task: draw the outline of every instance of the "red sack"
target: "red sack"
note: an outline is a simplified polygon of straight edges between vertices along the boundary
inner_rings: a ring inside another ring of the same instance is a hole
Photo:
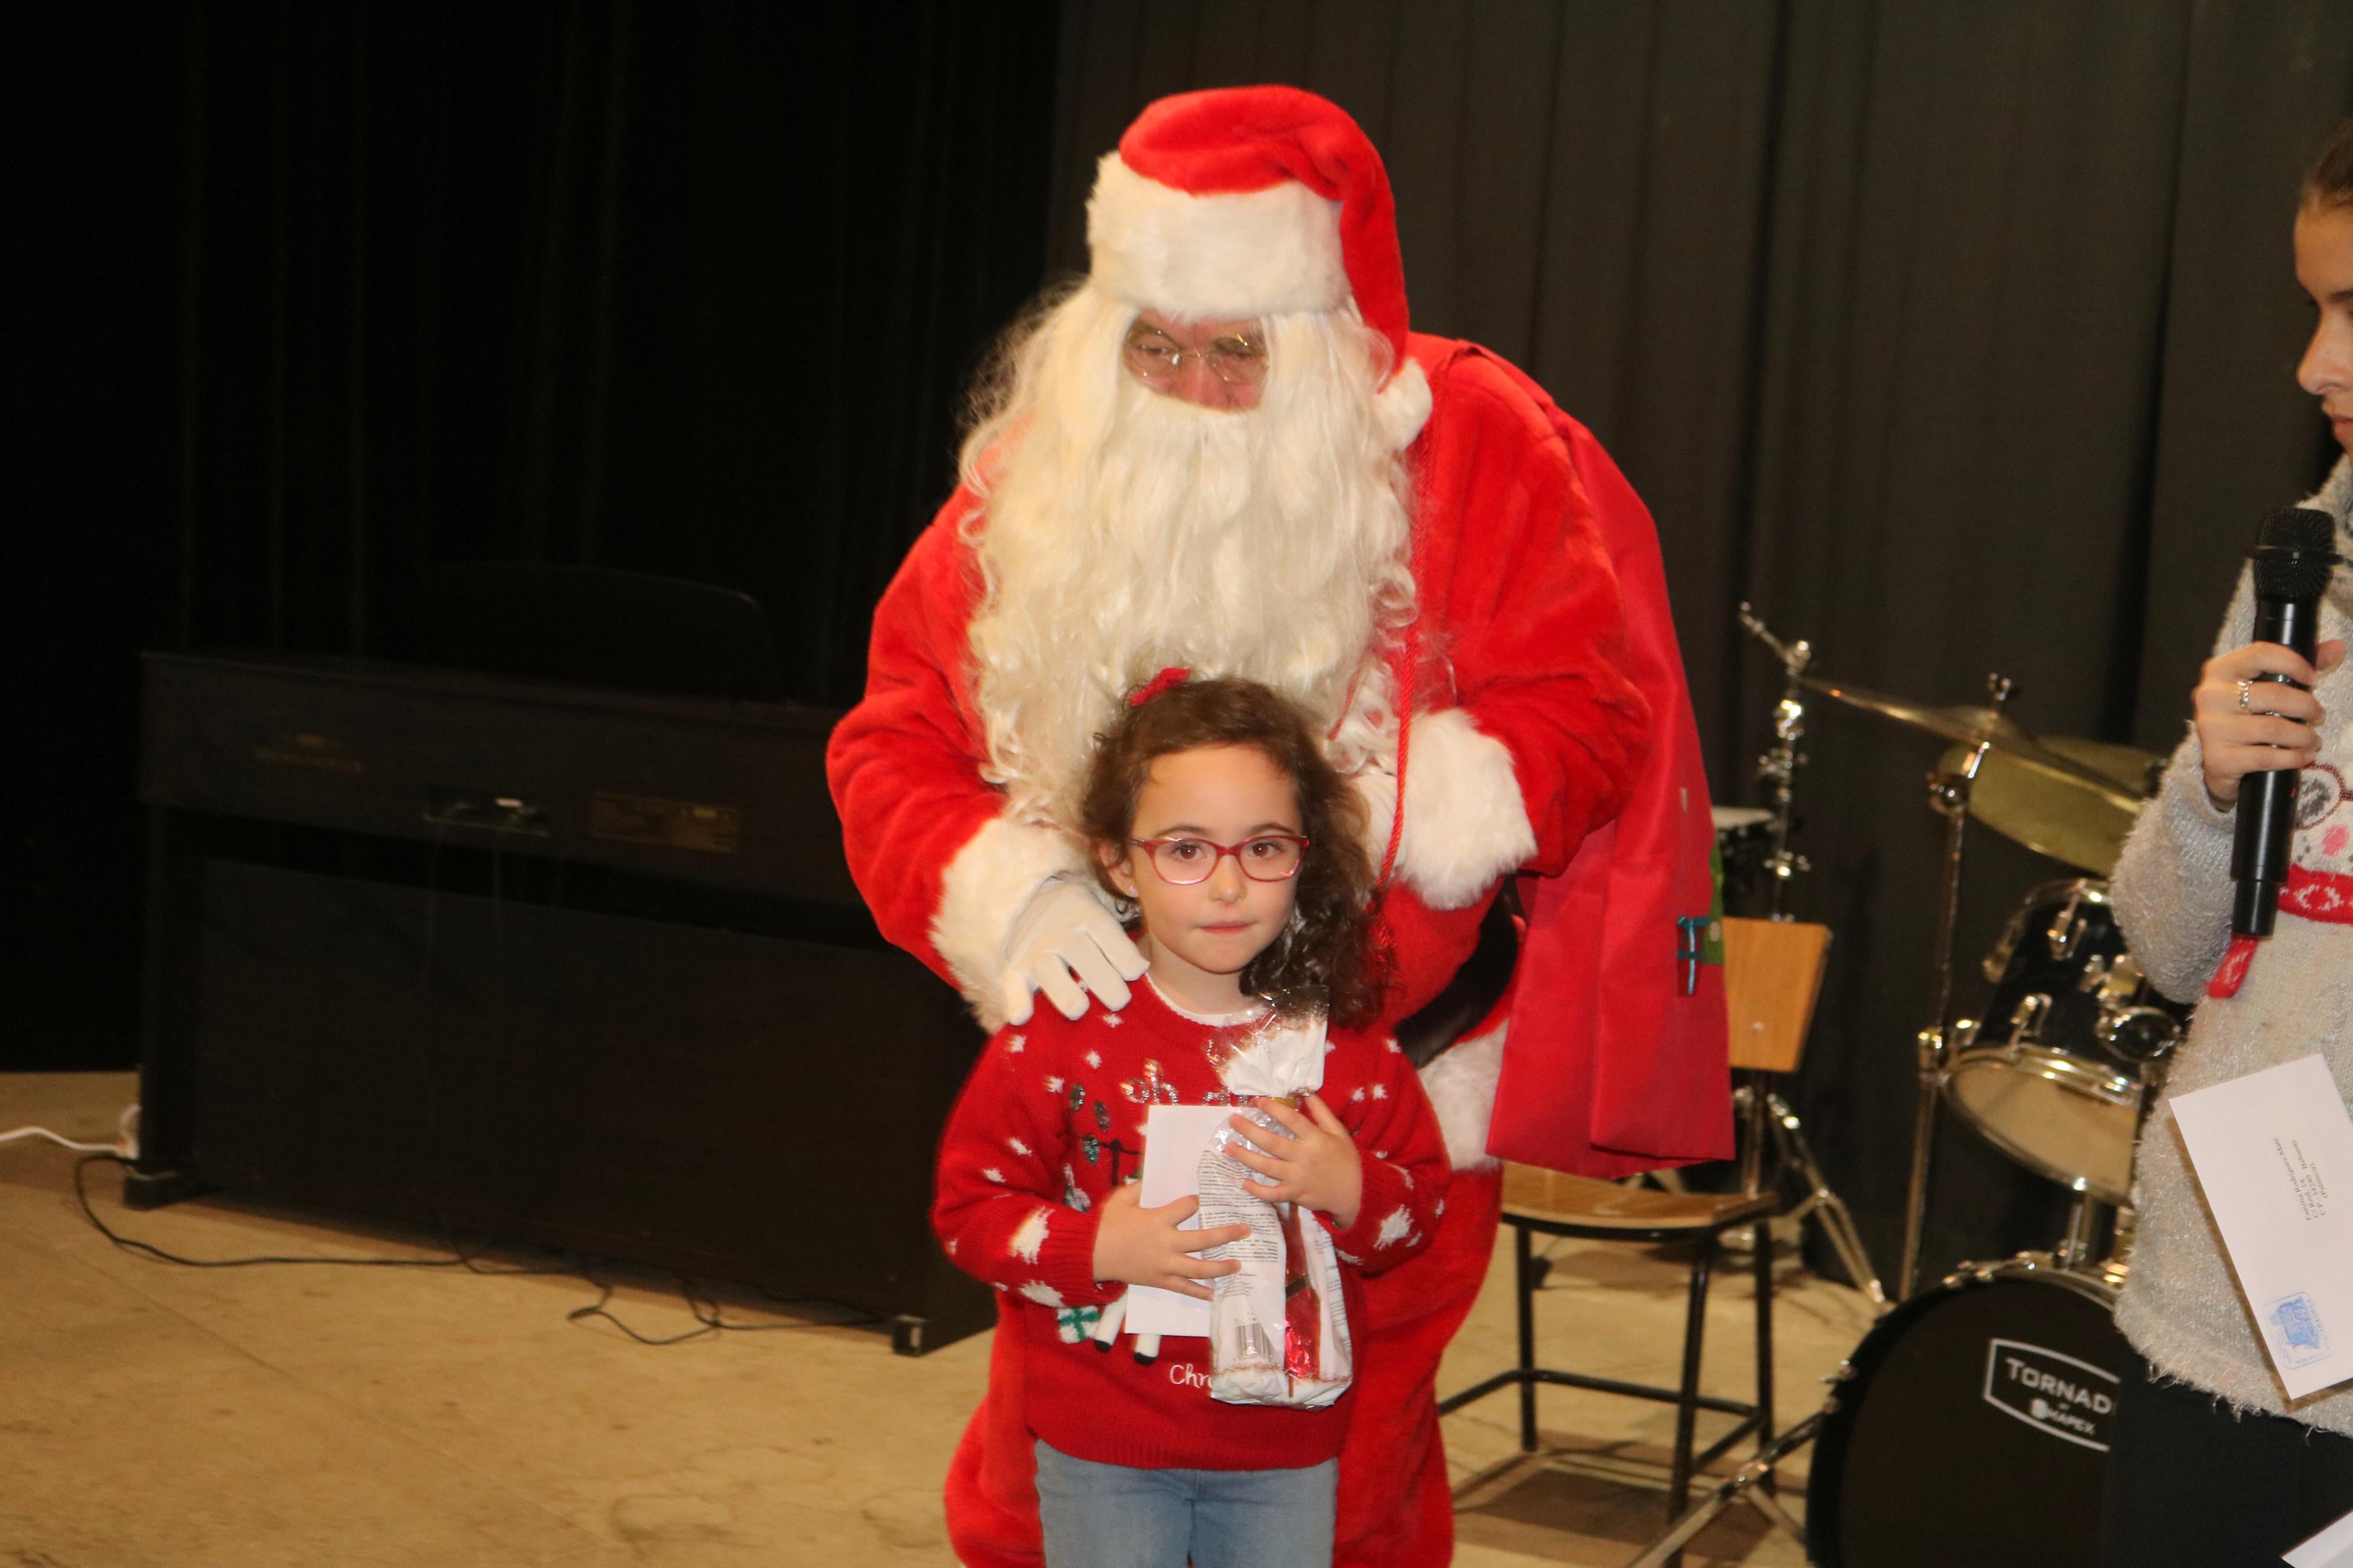
[[[1523,879],[1528,924],[1514,985],[1487,1152],[1506,1160],[1599,1178],[1731,1156],[1733,1150],[1727,1022],[1720,964],[1680,960],[1691,932],[1678,921],[1712,912],[1714,831],[1709,792],[1667,595],[1657,531],[1639,498],[1590,434],[1557,412],[1554,416],[1588,491],[1620,580],[1627,623],[1628,674],[1652,704],[1658,736],[1617,819],[1588,836],[1561,877]]]

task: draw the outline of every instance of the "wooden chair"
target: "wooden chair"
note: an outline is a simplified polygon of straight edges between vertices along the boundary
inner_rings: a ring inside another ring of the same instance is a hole
[[[1774,1436],[1770,1221],[1780,1205],[1774,1190],[1749,1181],[1731,1194],[1663,1192],[1509,1163],[1504,1172],[1502,1219],[1514,1229],[1518,1363],[1440,1402],[1446,1415],[1507,1385],[1519,1388],[1520,1447],[1526,1454],[1536,1450],[1535,1390],[1546,1383],[1673,1404],[1678,1409],[1670,1477],[1670,1517],[1681,1516],[1688,1505],[1692,1477],[1752,1433],[1760,1452]],[[1531,1245],[1535,1235],[1648,1243],[1690,1242],[1694,1248],[1689,1278],[1680,1380],[1674,1388],[1638,1384],[1535,1364],[1533,1301],[1546,1268]],[[1825,927],[1728,918],[1723,923],[1732,1063],[1755,1071],[1794,1071],[1817,996],[1830,933]],[[1719,1242],[1726,1232],[1746,1226],[1754,1230],[1756,1399],[1748,1404],[1703,1394],[1699,1389],[1707,1291]],[[1694,1452],[1696,1416],[1702,1409],[1735,1415],[1737,1424],[1704,1449]]]

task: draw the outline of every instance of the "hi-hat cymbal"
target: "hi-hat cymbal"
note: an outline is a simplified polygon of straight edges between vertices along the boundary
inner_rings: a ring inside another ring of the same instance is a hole
[[[2002,835],[2061,861],[2103,877],[2111,872],[2150,787],[2154,770],[2164,759],[2133,747],[2067,737],[2048,737],[2040,745],[2100,774],[2109,781],[2105,788],[2090,786],[2073,775],[2058,773],[2001,750],[1989,751],[1970,790],[1969,813]],[[1943,767],[1955,772],[1967,764],[1968,747],[1956,747],[1943,755]]]
[[[2137,806],[2140,790],[2122,791],[2114,778],[2042,744],[2020,724],[1992,707],[1938,707],[1917,703],[1844,683],[1807,677],[1801,684],[1846,704],[1870,711],[1968,747],[1984,745],[2035,764],[2038,768],[2102,793],[2120,793],[2123,804]]]

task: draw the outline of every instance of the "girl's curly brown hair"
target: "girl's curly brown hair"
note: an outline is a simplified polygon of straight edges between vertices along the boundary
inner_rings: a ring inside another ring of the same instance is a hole
[[[1080,831],[1093,847],[1127,847],[1142,787],[1156,758],[1205,747],[1232,745],[1253,747],[1293,782],[1308,847],[1296,878],[1295,911],[1282,935],[1246,966],[1239,978],[1245,993],[1270,997],[1280,1008],[1319,989],[1333,1021],[1350,1026],[1369,1023],[1377,1016],[1382,979],[1369,940],[1374,870],[1363,845],[1366,813],[1360,795],[1326,761],[1305,717],[1296,706],[1259,682],[1213,678],[1176,685],[1125,710],[1098,742],[1080,808]],[[1099,852],[1089,855],[1100,885],[1119,899]]]

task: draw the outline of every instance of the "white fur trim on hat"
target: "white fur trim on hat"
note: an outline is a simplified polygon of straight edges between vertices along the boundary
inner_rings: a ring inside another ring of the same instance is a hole
[[[1435,910],[1468,906],[1500,877],[1525,862],[1536,850],[1535,837],[1507,747],[1479,731],[1464,710],[1444,709],[1412,716],[1407,763],[1407,806],[1396,871]]]
[[[1436,1114],[1452,1169],[1468,1170],[1499,1163],[1486,1150],[1508,1021],[1484,1034],[1462,1040],[1443,1052],[1419,1072],[1425,1092]]]
[[[941,901],[930,927],[931,941],[982,1024],[992,1031],[1003,1022],[1002,976],[1005,945],[1011,927],[1039,888],[1055,874],[1084,869],[1078,851],[1063,835],[1048,828],[999,817],[987,823],[950,861],[943,876]]]
[[[1103,156],[1088,205],[1088,233],[1094,282],[1131,306],[1184,319],[1236,320],[1274,314],[1336,310],[1352,297],[1337,227],[1340,205],[1294,181],[1244,194],[1191,195],[1137,174],[1114,153]]]

